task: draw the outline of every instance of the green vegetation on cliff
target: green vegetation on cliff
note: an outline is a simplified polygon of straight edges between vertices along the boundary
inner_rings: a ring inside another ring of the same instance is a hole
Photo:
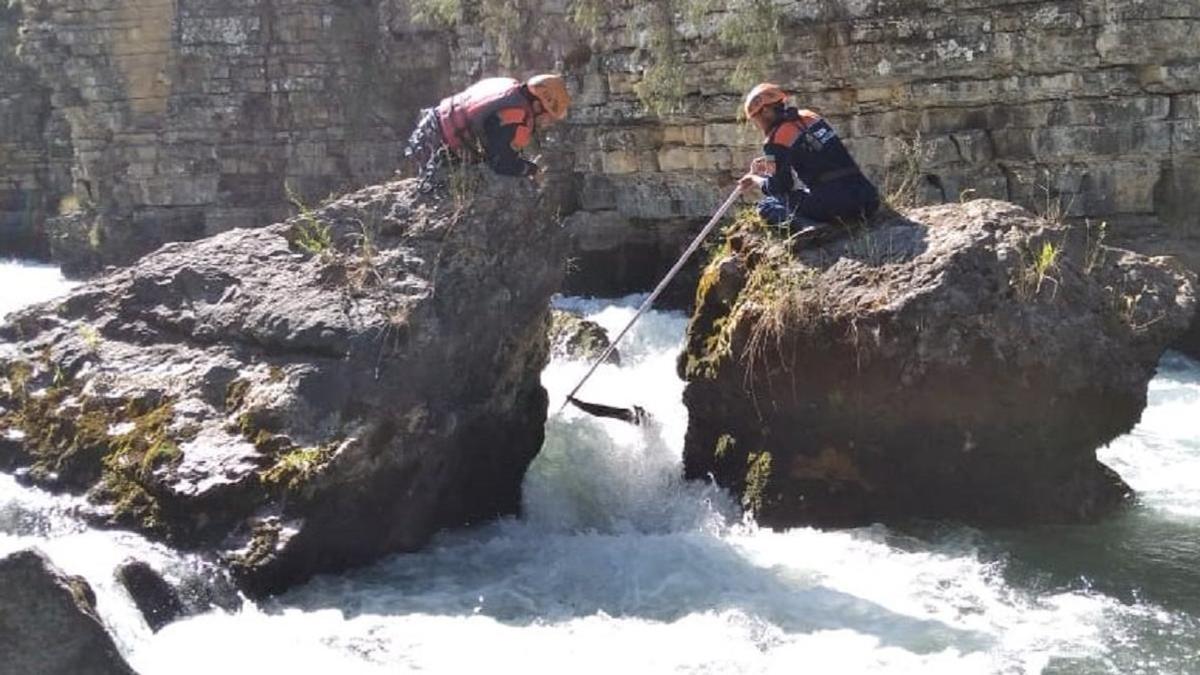
[[[634,91],[647,110],[658,117],[679,112],[689,92],[686,84],[690,58],[709,58],[687,53],[696,35],[711,36],[734,60],[727,82],[735,91],[742,91],[767,77],[782,45],[780,27],[783,16],[772,0],[655,0],[639,5],[603,2],[599,0],[572,0],[569,5],[570,18],[592,39],[599,41],[618,13],[625,15],[625,30],[639,36],[642,70]],[[513,69],[521,64],[520,44],[528,40],[527,27],[537,16],[537,4],[529,0],[481,0],[477,3],[465,3],[461,0],[413,0],[412,17],[419,23],[443,29],[466,25],[477,26],[493,45],[500,65]]]

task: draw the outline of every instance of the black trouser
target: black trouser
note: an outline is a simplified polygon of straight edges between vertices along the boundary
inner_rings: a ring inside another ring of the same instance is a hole
[[[837,179],[816,186],[807,190],[799,189],[783,197],[768,196],[757,203],[758,214],[771,224],[783,224],[798,216],[821,222],[862,220],[873,215],[879,206],[879,196],[873,185],[864,178],[855,176]]]

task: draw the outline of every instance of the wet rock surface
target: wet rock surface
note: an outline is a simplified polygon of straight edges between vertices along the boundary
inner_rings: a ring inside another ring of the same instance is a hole
[[[256,230],[233,230],[199,242],[167,245],[134,266],[84,284],[63,300],[14,314],[1,330],[0,434],[24,434],[15,460],[33,482],[53,488],[84,490],[107,509],[109,523],[135,528],[179,546],[213,551],[231,566],[243,587],[258,594],[277,591],[319,572],[336,571],[392,552],[419,549],[435,531],[517,511],[522,474],[541,445],[547,398],[538,380],[548,355],[548,300],[560,283],[564,265],[559,225],[545,211],[531,182],[472,171],[471,190],[438,197],[419,193],[413,180],[367,188],[283,223]]]
[[[96,613],[96,600],[91,588],[84,579],[63,574],[41,553],[35,550],[24,550],[0,559],[0,670],[7,673],[36,673],[40,675],[134,675],[133,671],[120,654]]]
[[[1179,340],[1176,344],[1176,347],[1194,358],[1200,359],[1200,312],[1197,312],[1194,316],[1191,324],[1189,328]]]
[[[152,631],[156,632],[185,613],[184,608],[174,588],[156,571],[146,562],[135,560],[127,560],[118,567],[115,573],[118,581],[130,595]]]
[[[602,326],[579,315],[568,311],[555,309],[551,313],[550,336],[552,355],[590,361],[600,357],[611,344],[610,338]],[[605,362],[620,365],[620,352],[614,348]]]
[[[946,517],[982,523],[1087,521],[1111,511],[1131,493],[1118,476],[1097,461],[1094,450],[1134,427],[1145,407],[1147,386],[1162,353],[1188,326],[1194,306],[1195,278],[1169,259],[1151,258],[1099,245],[1086,229],[1056,226],[1006,202],[980,200],[915,210],[829,242],[791,245],[779,234],[748,227],[732,235],[704,272],[681,366],[689,415],[684,468],[690,478],[715,477],[766,525],[851,524],[915,517]]]

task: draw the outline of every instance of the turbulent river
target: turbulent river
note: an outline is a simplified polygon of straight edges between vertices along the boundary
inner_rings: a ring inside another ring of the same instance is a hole
[[[349,574],[321,577],[276,599],[179,621],[153,635],[113,577],[113,567],[129,555],[146,560],[174,578],[198,564],[130,533],[91,531],[71,515],[76,501],[21,487],[0,473],[0,555],[28,546],[41,546],[62,569],[87,577],[98,593],[98,609],[131,662],[143,675],[228,672],[334,673],[467,672],[582,673],[655,672],[722,673],[1200,673],[1200,368],[1199,363],[1171,353],[1163,359],[1140,427],[1099,454],[1140,492],[1136,505],[1098,525],[987,531],[937,523],[827,531],[803,528],[773,533],[742,521],[726,494],[680,480],[685,415],[674,367],[686,320],[681,314],[659,312],[648,315],[622,344],[623,367],[605,366],[581,393],[589,401],[646,406],[658,424],[646,430],[569,411],[549,419],[545,446],[524,481],[524,516],[438,537],[423,553],[393,557]],[[62,292],[68,287],[54,269],[0,262],[0,313]],[[633,315],[632,301],[562,300],[613,331]],[[587,364],[556,360],[542,375],[554,409]]]

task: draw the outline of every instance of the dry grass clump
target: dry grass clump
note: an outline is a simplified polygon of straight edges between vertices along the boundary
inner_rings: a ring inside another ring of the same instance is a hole
[[[888,163],[885,172],[882,189],[882,199],[885,207],[897,212],[902,212],[924,205],[923,188],[925,177],[923,167],[930,153],[930,147],[922,139],[918,133],[911,141],[898,140],[899,151]]]

